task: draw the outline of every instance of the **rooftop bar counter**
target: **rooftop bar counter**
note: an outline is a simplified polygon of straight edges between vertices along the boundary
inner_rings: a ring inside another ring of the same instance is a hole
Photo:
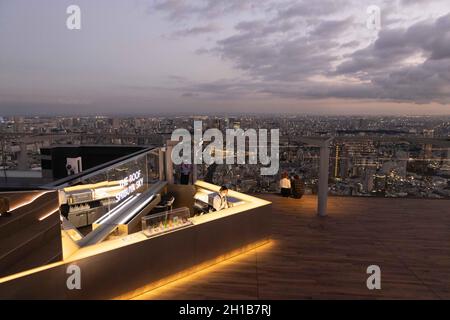
[[[142,192],[140,198],[136,200],[136,205],[143,204],[141,209],[146,210],[144,215],[140,214],[129,219],[109,219],[115,221],[113,231],[108,237],[101,235],[101,241],[92,241],[93,235],[84,237],[75,230],[71,230],[69,221],[63,218],[61,236],[63,258],[59,261],[0,278],[0,299],[96,299],[131,298],[145,292],[266,243],[270,237],[270,228],[271,202],[230,190],[228,196],[233,206],[220,211],[200,210],[202,202],[207,209],[212,196],[219,191],[219,187],[202,181],[198,181],[193,185],[155,184],[149,185],[148,192]],[[165,195],[169,193],[175,196],[175,201],[170,204],[170,208],[158,214],[151,213]],[[71,288],[74,266],[79,271],[81,288]],[[100,217],[92,226],[92,234],[97,229],[104,230],[101,224],[105,219]]]

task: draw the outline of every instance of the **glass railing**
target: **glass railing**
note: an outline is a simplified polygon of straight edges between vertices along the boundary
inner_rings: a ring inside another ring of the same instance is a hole
[[[142,195],[156,182],[160,180],[159,160],[158,155],[154,150],[147,150],[149,151],[139,152],[135,155],[131,155],[122,160],[113,161],[113,163],[93,168],[74,177],[70,177],[63,179],[61,184],[55,182],[52,187],[60,190],[60,194],[61,212],[69,221],[77,227],[90,225],[99,218],[127,204],[137,200],[141,194]]]
[[[339,196],[428,198],[433,199],[450,199],[450,140],[435,138],[374,137],[337,137],[330,143],[329,172],[329,194]],[[319,167],[320,155],[317,147],[291,141],[280,145],[280,169],[278,175],[272,176],[261,176],[259,165],[210,165],[199,165],[197,170],[199,179],[204,179],[218,185],[227,184],[239,191],[247,193],[272,193],[279,192],[279,180],[282,173],[287,172],[292,179],[297,174],[305,185],[305,194],[316,194],[318,187]]]

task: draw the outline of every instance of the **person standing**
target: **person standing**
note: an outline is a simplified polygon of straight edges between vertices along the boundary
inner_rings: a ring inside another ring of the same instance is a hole
[[[189,183],[190,176],[192,169],[192,165],[187,163],[183,163],[181,164],[180,173],[180,183],[184,185],[188,185]]]

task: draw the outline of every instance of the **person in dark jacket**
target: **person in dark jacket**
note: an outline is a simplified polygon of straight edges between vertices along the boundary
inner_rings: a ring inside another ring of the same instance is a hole
[[[292,188],[292,194],[293,198],[300,199],[304,195],[305,191],[305,185],[302,179],[300,179],[299,175],[295,174],[291,184]]]

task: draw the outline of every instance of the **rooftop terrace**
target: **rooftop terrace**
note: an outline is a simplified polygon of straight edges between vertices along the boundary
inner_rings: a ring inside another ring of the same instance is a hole
[[[259,196],[273,202],[273,236],[271,242],[249,252],[172,283],[139,296],[138,299],[365,299],[450,299],[450,200],[440,200],[333,197],[328,198],[328,216],[324,218],[316,215],[317,197],[306,196],[300,200],[282,198],[275,195]],[[366,286],[366,268],[373,264],[381,266],[381,290],[368,290]]]

